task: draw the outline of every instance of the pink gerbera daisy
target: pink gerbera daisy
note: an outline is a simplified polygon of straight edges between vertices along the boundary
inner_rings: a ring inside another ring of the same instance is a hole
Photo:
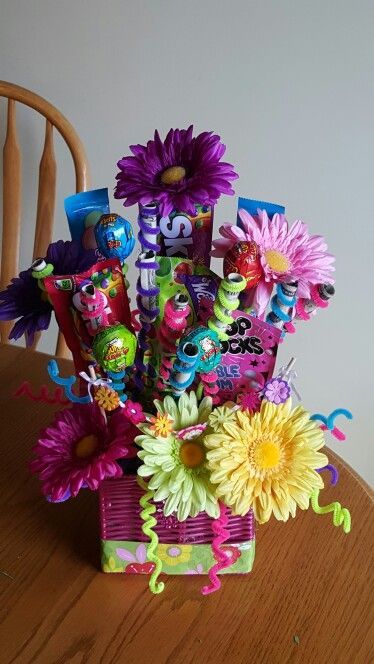
[[[263,277],[253,291],[253,305],[258,315],[263,314],[271,296],[274,283],[298,281],[298,296],[304,298],[310,297],[310,287],[315,284],[335,282],[330,274],[335,270],[332,265],[334,258],[327,250],[327,246],[323,237],[309,234],[307,225],[300,220],[296,221],[290,228],[284,215],[276,214],[270,220],[265,210],[258,210],[258,216],[253,217],[242,208],[238,213],[242,224],[242,228],[229,224],[225,224],[219,229],[223,238],[213,242],[212,256],[223,257],[230,248],[235,244],[242,241],[253,241],[258,245],[263,272]]]
[[[75,497],[83,486],[96,490],[104,479],[122,476],[122,471],[116,460],[129,455],[131,442],[132,426],[121,411],[112,415],[108,421],[95,403],[85,405],[75,404],[70,408],[57,412],[53,423],[41,432],[38,442],[33,449],[36,457],[30,464],[30,469],[39,475],[43,493],[54,503],[71,495]]]

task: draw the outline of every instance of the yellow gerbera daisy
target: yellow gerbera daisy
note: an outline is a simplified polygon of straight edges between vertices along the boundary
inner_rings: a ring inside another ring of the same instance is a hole
[[[273,513],[276,519],[286,521],[290,514],[295,517],[296,507],[307,510],[311,493],[314,489],[323,487],[322,477],[315,471],[328,463],[327,457],[318,451],[324,444],[323,434],[317,423],[310,419],[310,414],[301,406],[292,410],[291,399],[285,403],[277,405],[263,400],[259,413],[252,415],[247,411],[235,411],[235,422],[231,421],[220,427],[215,422],[215,433],[204,436],[204,445],[209,449],[207,453],[208,465],[211,471],[211,481],[217,485],[215,494],[231,507],[234,514],[245,515],[252,507],[256,520],[260,523],[267,522]]]

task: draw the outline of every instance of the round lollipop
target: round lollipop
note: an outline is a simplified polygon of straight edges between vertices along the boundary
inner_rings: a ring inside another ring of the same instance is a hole
[[[135,240],[132,228],[130,222],[116,214],[103,214],[95,225],[95,234],[97,245],[102,255],[108,258],[118,258],[122,264],[133,249],[135,244]]]
[[[263,273],[258,247],[254,241],[240,241],[231,247],[225,255],[223,265],[223,271],[225,277],[232,273],[238,273],[245,277],[247,281],[246,290],[253,288],[259,283]]]
[[[105,328],[97,333],[93,341],[92,349],[94,357],[103,370],[109,374],[120,372],[133,365],[135,359],[136,343],[136,336],[122,324],[105,327]]]

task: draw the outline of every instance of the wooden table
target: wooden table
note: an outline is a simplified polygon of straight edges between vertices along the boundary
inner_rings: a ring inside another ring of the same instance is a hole
[[[95,663],[180,663],[205,662],[285,664],[291,662],[345,664],[369,664],[374,661],[373,640],[373,565],[374,519],[373,501],[367,486],[340,458],[329,455],[340,471],[339,485],[324,491],[323,504],[338,499],[351,510],[353,527],[350,536],[333,526],[331,515],[318,516],[311,512],[302,512],[287,524],[271,523],[258,528],[254,571],[249,576],[224,578],[221,591],[207,598],[199,593],[204,577],[167,577],[165,593],[154,597],[148,590],[146,576],[105,575],[99,571],[99,540],[96,496],[88,491],[66,503],[51,506],[40,496],[37,480],[28,473],[27,464],[39,430],[51,420],[54,407],[11,395],[25,379],[31,382],[36,394],[46,378],[47,356],[12,347],[0,347],[1,389],[1,462],[0,657],[0,663],[72,664]],[[71,372],[71,363],[62,360],[61,369],[67,374]]]

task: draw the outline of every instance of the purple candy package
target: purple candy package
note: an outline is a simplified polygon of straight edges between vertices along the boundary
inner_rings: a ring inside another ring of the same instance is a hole
[[[171,257],[178,257],[190,259],[197,265],[210,266],[210,254],[212,241],[213,219],[213,207],[197,205],[196,208],[196,216],[191,216],[184,212],[173,212],[169,215],[161,218],[159,222],[160,233],[159,240],[161,247],[160,255]]]

